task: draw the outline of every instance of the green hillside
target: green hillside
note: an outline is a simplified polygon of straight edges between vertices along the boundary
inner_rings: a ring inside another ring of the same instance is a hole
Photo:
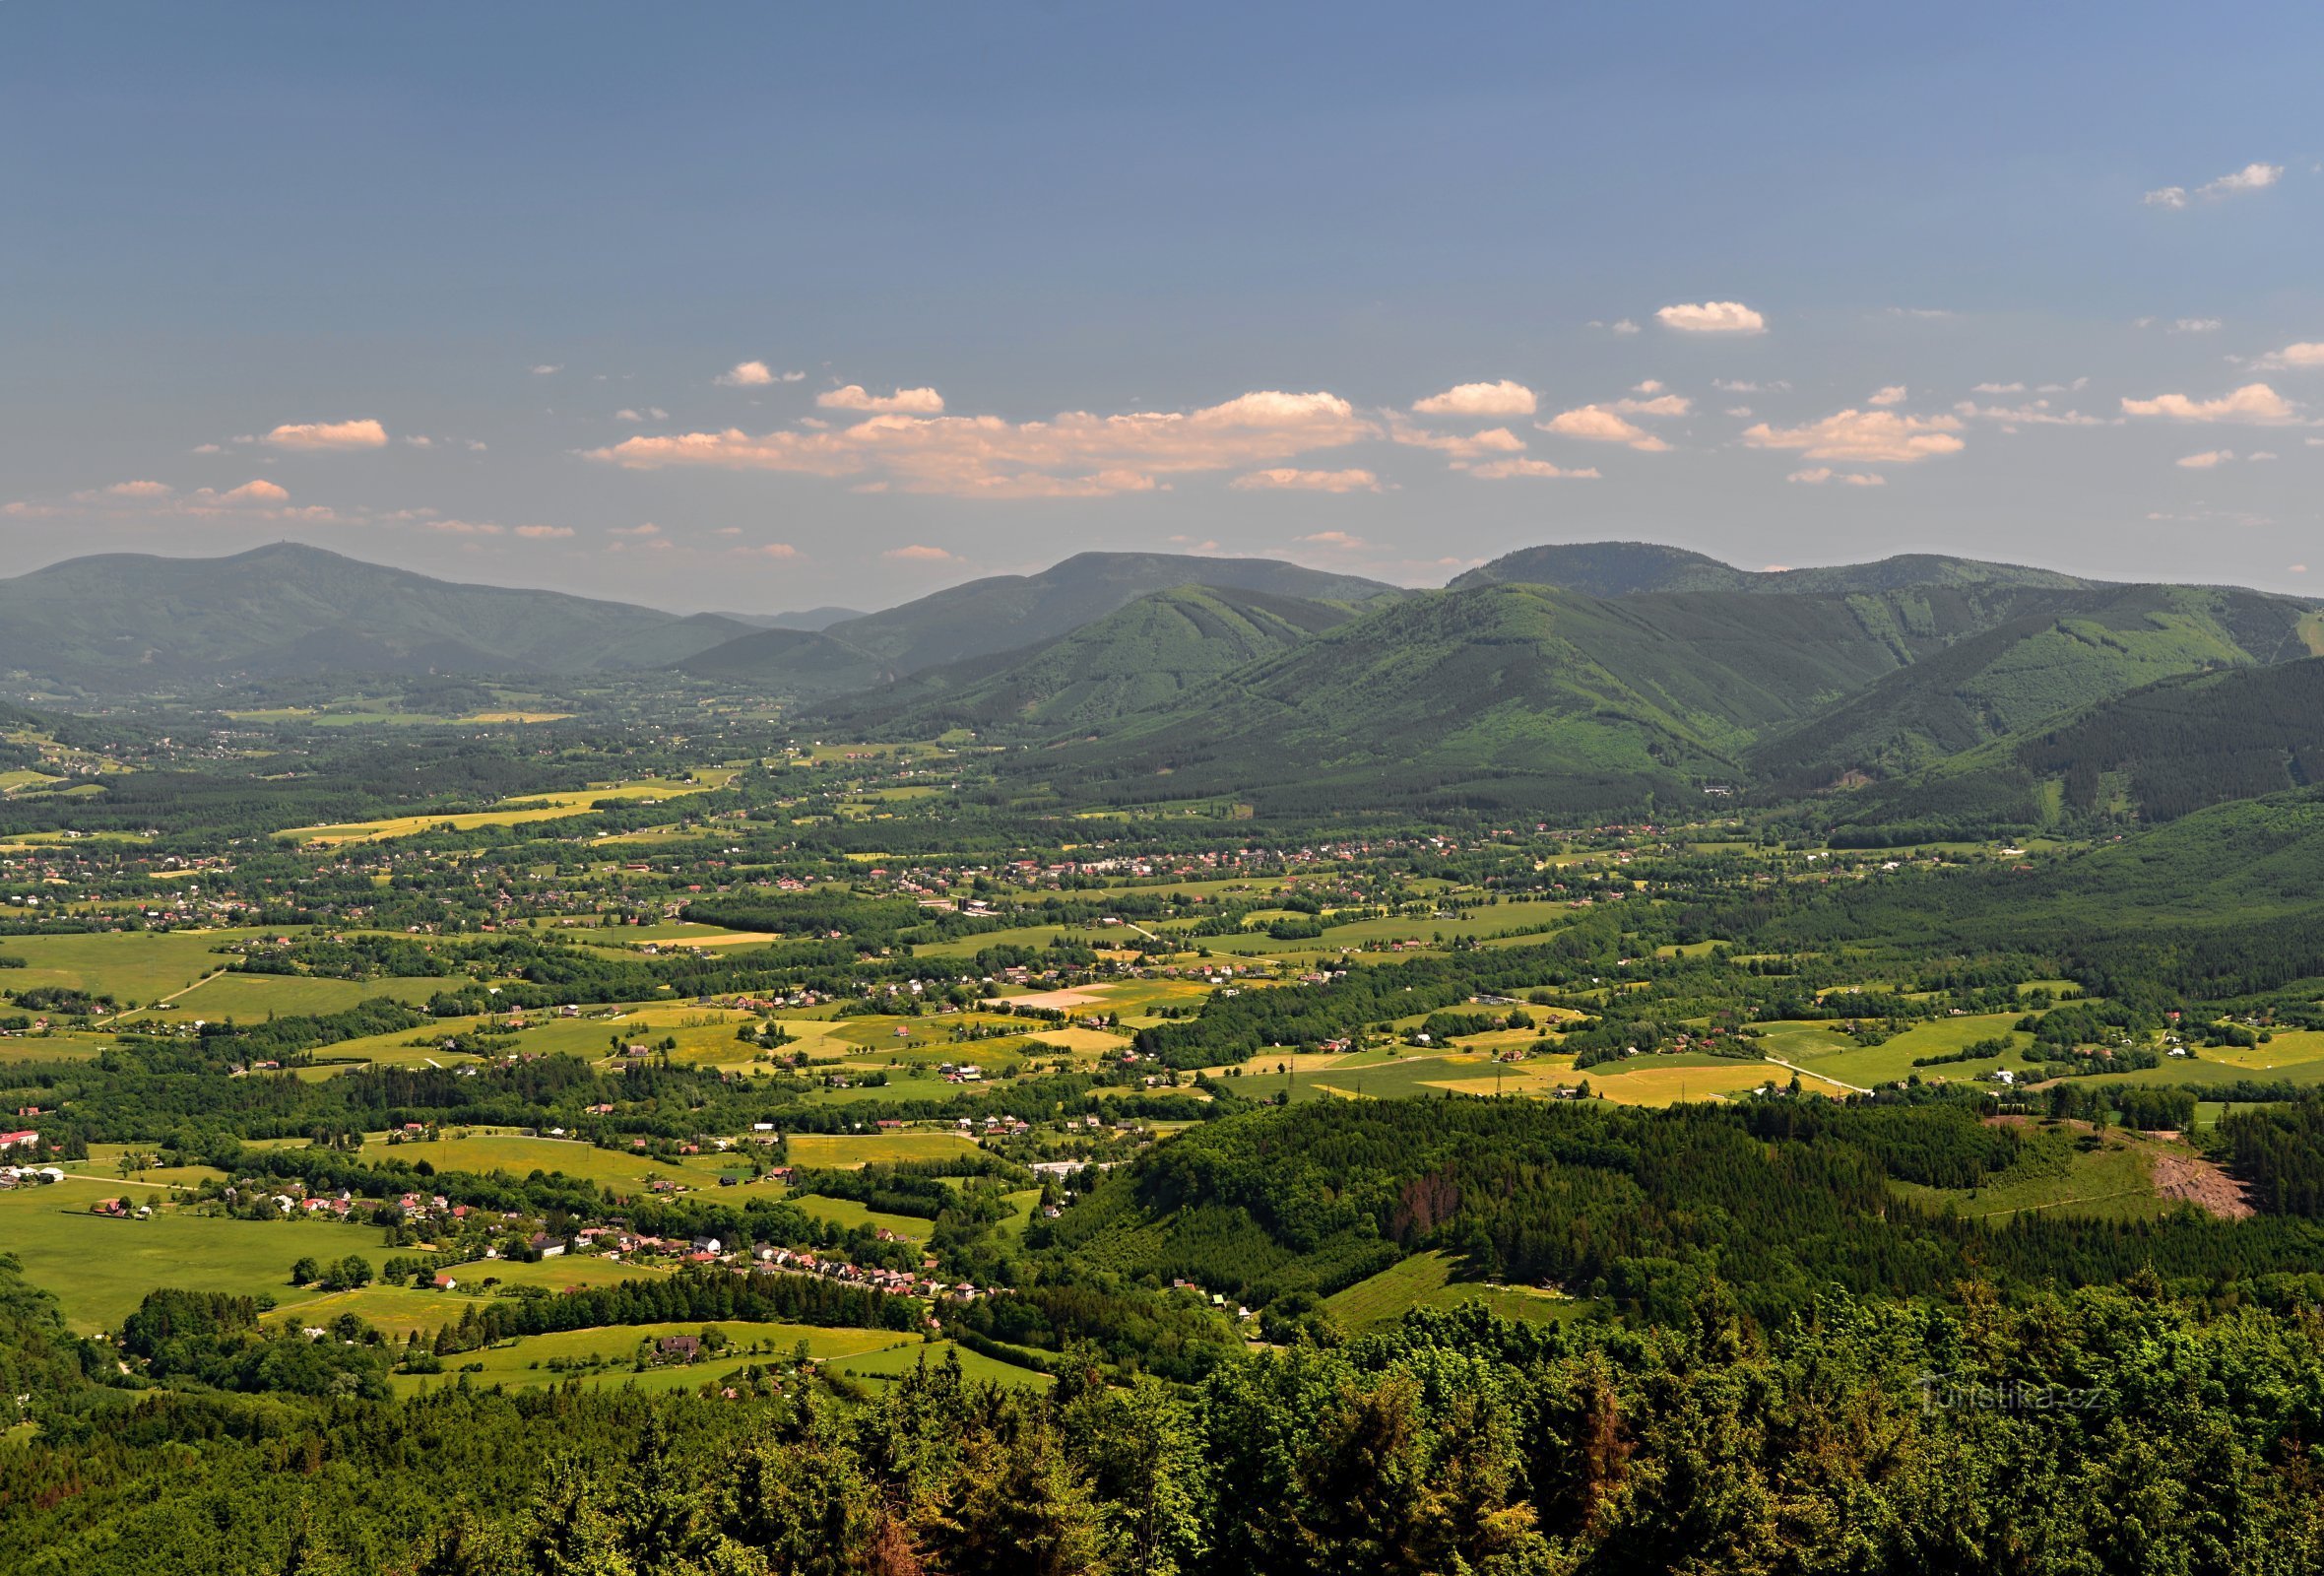
[[[1650,793],[1698,799],[1703,785],[1736,779],[1743,755],[1760,732],[1804,720],[1845,694],[2010,613],[2020,593],[1907,592],[1852,598],[1797,597],[1780,602],[1735,593],[1599,599],[1540,586],[1508,584],[1415,596],[1353,620],[1286,653],[1240,669],[1181,703],[1129,716],[1097,738],[1013,762],[1017,773],[1045,778],[1068,797],[1135,801],[1236,794],[1271,805],[1442,802],[1589,809],[1635,804]]]
[[[223,675],[280,676],[316,673],[576,672],[664,666],[742,633],[741,625],[708,614],[691,617],[546,591],[459,584],[357,560],[311,547],[282,543],[227,558],[190,559],[116,554],[77,558],[0,582],[0,670],[27,681],[99,692],[148,690]]]
[[[898,607],[829,624],[821,633],[872,660],[875,676],[910,674],[945,663],[1017,651],[1053,640],[1153,592],[1194,585],[1352,604],[1402,594],[1395,587],[1358,577],[1328,573],[1274,559],[1217,558],[1176,555],[1084,553],[1032,575],[995,576],[951,587]],[[773,692],[835,692],[844,688],[828,679],[841,665],[833,653],[811,646],[780,646],[752,640],[691,669],[764,687]]]
[[[2138,586],[2066,594],[2058,611],[2034,613],[1978,634],[1882,680],[1816,720],[1764,741],[1751,755],[1753,768],[1781,792],[1812,792],[1854,774],[1882,778],[1906,773],[2005,735],[2023,732],[2068,712],[2162,680],[2204,670],[2283,661],[2305,651],[2296,636],[2301,605],[2253,592],[2191,587]]]
[[[1760,571],[1739,569],[1705,555],[1653,543],[1603,542],[1545,545],[1514,552],[1452,579],[1450,590],[1495,583],[1548,584],[1599,596],[1622,596],[1655,592],[1733,591],[1835,595],[1891,591],[1913,586],[2019,586],[2057,589],[2085,588],[2097,583],[2050,570],[1933,555],[1903,555],[1869,563]]]
[[[886,689],[823,707],[813,720],[872,735],[924,736],[963,727],[985,734],[1079,732],[1101,727],[1134,711],[1184,701],[1212,680],[1249,662],[1283,652],[1354,616],[1343,606],[1251,591],[1189,585],[1144,596],[1030,653],[1014,652],[923,670]]]

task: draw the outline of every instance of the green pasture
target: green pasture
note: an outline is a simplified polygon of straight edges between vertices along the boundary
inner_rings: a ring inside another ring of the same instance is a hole
[[[26,959],[26,967],[0,973],[0,986],[15,992],[44,986],[112,996],[121,1003],[152,1004],[226,967],[230,957],[213,951],[220,945],[256,936],[281,934],[274,929],[238,928],[214,930],[130,931],[0,937],[0,952]]]
[[[842,1358],[827,1364],[833,1371],[875,1384],[893,1382],[911,1374],[924,1358],[932,1369],[942,1364],[948,1351],[957,1355],[965,1377],[981,1383],[1046,1389],[1055,1382],[1050,1375],[993,1358],[946,1341],[923,1342],[917,1340],[859,1355]]]
[[[933,1232],[934,1222],[927,1218],[876,1212],[856,1201],[809,1194],[791,1195],[788,1200],[811,1217],[845,1229],[864,1227],[882,1228],[899,1237],[916,1242],[925,1242]]]
[[[433,1386],[454,1383],[463,1375],[473,1386],[542,1387],[576,1379],[592,1386],[634,1384],[645,1390],[688,1389],[724,1379],[742,1367],[787,1362],[803,1340],[811,1359],[834,1367],[897,1346],[918,1351],[921,1342],[893,1331],[737,1321],[622,1325],[523,1337],[509,1345],[446,1357],[442,1375],[396,1375],[398,1393],[414,1394]],[[714,1325],[731,1343],[719,1354],[691,1364],[653,1365],[640,1372],[632,1364],[640,1342],[699,1334]],[[549,1366],[553,1358],[569,1363],[599,1358],[606,1366],[563,1371]]]
[[[1394,1322],[1414,1307],[1449,1307],[1479,1300],[1504,1317],[1546,1323],[1586,1316],[1592,1306],[1588,1301],[1559,1296],[1532,1288],[1454,1280],[1459,1263],[1449,1255],[1432,1251],[1411,1257],[1325,1299],[1324,1308],[1337,1326],[1353,1335]]]
[[[262,1020],[270,1016],[324,1015],[346,1011],[363,1002],[383,997],[416,1006],[461,981],[431,976],[392,976],[361,981],[258,973],[230,972],[216,976],[179,995],[160,1016],[178,1020]]]
[[[522,1179],[537,1170],[633,1194],[657,1178],[700,1187],[706,1180],[701,1172],[651,1158],[643,1153],[605,1149],[582,1142],[506,1133],[473,1133],[462,1136],[454,1129],[443,1138],[386,1144],[384,1134],[368,1138],[362,1155],[366,1161],[429,1162],[437,1171],[505,1172]],[[426,1191],[424,1177],[415,1181],[415,1191]]]
[[[56,1295],[70,1324],[83,1334],[114,1329],[157,1285],[250,1295],[269,1294],[288,1307],[313,1298],[288,1283],[290,1266],[302,1255],[328,1260],[356,1252],[377,1265],[386,1257],[376,1228],[303,1219],[244,1220],[161,1209],[168,1190],[158,1186],[140,1187],[111,1177],[75,1175],[58,1184],[0,1192],[0,1248],[20,1258],[30,1280]],[[157,1206],[157,1215],[146,1220],[108,1218],[89,1214],[92,1204],[108,1196]]]

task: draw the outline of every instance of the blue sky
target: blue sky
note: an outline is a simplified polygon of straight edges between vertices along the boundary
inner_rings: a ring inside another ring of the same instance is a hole
[[[2324,451],[2324,129],[2312,109],[2324,16],[2309,8],[1679,6],[1644,7],[789,6],[0,4],[0,573],[97,550],[224,553],[286,536],[458,578],[544,584],[680,607],[870,606],[1091,548],[1264,553],[1424,584],[1515,546],[1608,537],[1667,540],[1756,567],[1945,550],[2131,578],[2208,578],[2312,591]]]

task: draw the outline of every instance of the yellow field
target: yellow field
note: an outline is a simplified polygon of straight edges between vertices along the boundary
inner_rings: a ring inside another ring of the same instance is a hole
[[[573,792],[517,798],[487,811],[411,816],[368,821],[289,829],[275,834],[281,838],[316,845],[380,840],[412,835],[444,824],[461,831],[481,826],[512,825],[569,817],[602,800],[662,800],[697,793],[722,785],[733,773],[704,771],[693,784],[665,779],[596,786]]]
[[[787,1142],[788,1157],[795,1166],[853,1169],[869,1163],[950,1158],[978,1151],[975,1142],[947,1132],[916,1131],[903,1133],[849,1135],[792,1135]]]
[[[1608,1063],[1585,1070],[1579,1076],[1587,1079],[1593,1092],[1623,1104],[1661,1106],[1745,1092],[1770,1084],[1786,1087],[1792,1075],[1787,1070],[1764,1063],[1740,1061],[1726,1067],[1647,1067],[1622,1073]],[[1844,1086],[1811,1075],[1801,1075],[1803,1090],[1840,1098],[1850,1092]]]

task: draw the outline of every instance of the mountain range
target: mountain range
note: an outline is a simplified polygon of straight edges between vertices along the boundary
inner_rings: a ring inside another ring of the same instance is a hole
[[[1656,543],[1584,543],[1526,548],[1424,592],[1270,559],[1085,552],[1038,573],[980,578],[884,611],[687,616],[551,592],[455,584],[286,543],[222,559],[91,557],[0,582],[0,667],[20,692],[43,686],[89,695],[157,694],[226,679],[333,673],[575,674],[666,670],[784,704],[802,725],[844,737],[924,737],[962,729],[1002,748],[999,768],[1032,802],[1129,804],[1232,798],[1276,808],[1445,805],[1574,814],[1729,800],[1801,805],[1833,826],[1919,823],[2036,825],[2079,815],[2166,820],[2216,802],[2310,785],[2324,764],[2324,620],[2313,603],[2234,587],[2105,583],[2035,568],[1926,555],[1806,569],[1746,570]]]

